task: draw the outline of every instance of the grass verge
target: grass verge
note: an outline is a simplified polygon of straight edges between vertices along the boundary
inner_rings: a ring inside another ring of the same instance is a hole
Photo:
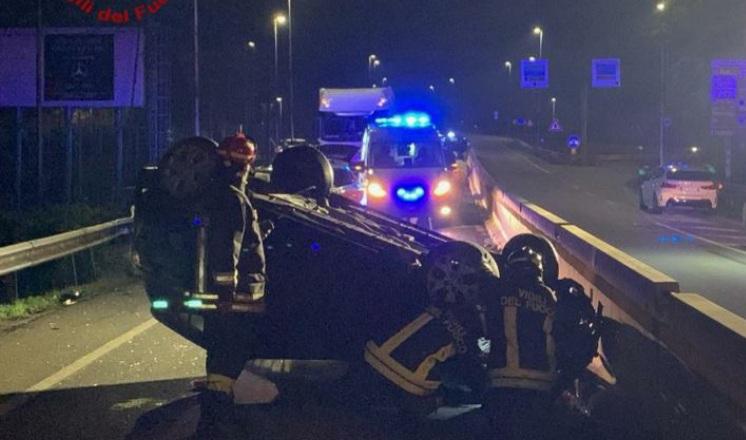
[[[26,318],[38,313],[42,312],[50,308],[59,304],[60,291],[53,291],[43,295],[33,296],[20,299],[11,304],[4,305],[0,305],[0,320],[16,320]]]

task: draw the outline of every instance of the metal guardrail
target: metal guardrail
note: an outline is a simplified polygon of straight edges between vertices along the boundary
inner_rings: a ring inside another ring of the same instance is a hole
[[[133,220],[130,216],[95,226],[86,227],[73,231],[63,233],[48,237],[15,244],[0,248],[0,277],[53,260],[57,259],[94,247],[131,232]]]

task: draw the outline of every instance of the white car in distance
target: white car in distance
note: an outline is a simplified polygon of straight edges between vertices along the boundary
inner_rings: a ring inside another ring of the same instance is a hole
[[[714,211],[718,204],[718,192],[723,186],[717,182],[715,174],[708,170],[702,169],[681,168],[674,166],[656,168],[648,174],[641,184],[639,195],[640,209],[660,214],[664,208],[676,206],[686,206],[704,209],[708,211]]]

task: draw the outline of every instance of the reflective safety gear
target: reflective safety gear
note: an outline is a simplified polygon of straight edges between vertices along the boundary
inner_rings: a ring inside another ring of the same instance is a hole
[[[206,211],[209,221],[207,240],[207,271],[209,275],[207,286],[207,292],[218,295],[219,301],[224,303],[241,302],[255,302],[263,300],[266,277],[266,271],[262,235],[260,231],[256,212],[253,208],[249,199],[240,187],[228,186],[206,203]]]
[[[508,273],[506,260],[510,255],[524,247],[529,248],[541,256],[543,274],[541,279],[549,288],[555,288],[556,283],[559,278],[559,258],[555,248],[550,241],[542,237],[531,234],[520,234],[511,238],[505,245],[501,252],[501,257],[502,269],[505,269],[503,276],[511,276]]]
[[[368,342],[365,347],[364,356],[367,363],[376,371],[402,390],[417,396],[428,396],[434,394],[442,384],[442,367],[444,363],[473,355],[476,345],[471,331],[451,312],[443,312],[434,308],[431,308],[399,326],[394,326],[387,332],[382,331],[380,336]],[[465,382],[475,382],[470,378],[463,378]]]
[[[224,159],[236,164],[252,164],[256,157],[256,147],[253,141],[249,140],[244,133],[240,132],[232,136],[226,138],[219,144],[217,149],[218,155]]]
[[[497,388],[515,388],[547,391],[551,389],[556,376],[555,345],[552,331],[556,302],[553,292],[537,278],[524,278],[502,279],[495,295],[491,295],[487,310],[488,337],[491,342],[487,362],[491,386]]]

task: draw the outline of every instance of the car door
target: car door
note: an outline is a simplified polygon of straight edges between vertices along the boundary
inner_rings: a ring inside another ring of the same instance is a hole
[[[661,181],[661,179],[664,173],[662,168],[656,168],[652,170],[648,177],[642,184],[642,191],[643,201],[645,205],[649,208],[653,208],[655,200],[655,193],[657,188]]]

